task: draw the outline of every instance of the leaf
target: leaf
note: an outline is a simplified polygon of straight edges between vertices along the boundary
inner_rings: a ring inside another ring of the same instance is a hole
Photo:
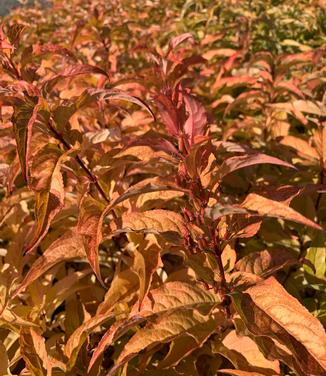
[[[211,311],[216,306],[220,303],[219,297],[215,294],[198,287],[196,284],[191,284],[183,282],[168,282],[155,289],[151,290],[144,299],[140,310],[139,304],[135,304],[128,320],[122,320],[111,327],[102,338],[99,344],[95,350],[89,365],[89,370],[91,369],[98,358],[111,343],[116,340],[128,330],[132,327],[151,317],[160,316],[176,311],[197,309],[204,313]]]
[[[120,303],[124,300],[130,300],[134,297],[133,292],[138,291],[139,287],[139,278],[137,274],[133,271],[128,269],[121,271],[117,272],[114,276],[109,289],[106,293],[103,302],[102,301],[98,307],[97,312],[98,315],[104,314],[108,312],[113,308],[116,303]]]
[[[97,101],[102,100],[121,100],[136,104],[141,107],[151,115],[154,121],[156,121],[156,119],[155,115],[149,106],[140,98],[129,94],[123,91],[110,89],[106,90],[100,89],[102,90],[96,89],[89,89],[88,88],[87,93],[96,99]]]
[[[193,96],[184,94],[183,97],[185,104],[186,111],[188,112],[188,117],[185,123],[183,128],[185,133],[188,137],[191,146],[194,142],[194,137],[199,135],[203,135],[205,130],[205,126],[207,125],[207,117],[206,112],[204,108],[199,101],[194,98]]]
[[[219,175],[220,179],[233,172],[240,169],[250,166],[260,164],[273,164],[296,169],[292,164],[281,160],[275,157],[269,156],[265,154],[258,153],[256,154],[247,154],[239,156],[230,157],[224,161],[219,170]]]
[[[274,201],[261,196],[254,193],[250,193],[239,207],[246,209],[253,214],[256,213],[256,215],[283,219],[284,220],[288,220],[302,224],[319,230],[322,228],[320,226],[309,219],[303,216],[295,210],[280,202]]]
[[[218,315],[209,318],[195,311],[186,311],[184,312],[175,312],[158,319],[156,322],[148,324],[134,335],[125,346],[122,352],[119,356],[114,367],[109,371],[108,376],[112,376],[121,366],[136,356],[141,351],[159,344],[169,342],[174,339],[189,332],[194,333],[204,331],[207,324],[210,326],[215,324],[221,320],[221,316],[218,320]]]
[[[303,375],[320,375],[325,373],[326,369],[326,334],[320,322],[314,317],[293,297],[279,284],[275,278],[271,277],[248,289],[243,293],[236,293],[232,296],[237,310],[249,331],[256,336],[265,336],[274,338],[287,347],[291,352],[298,371]],[[305,359],[304,363],[301,359]]]
[[[294,100],[296,101],[271,104],[267,106],[290,113],[294,116],[305,125],[308,124],[307,120],[302,113],[306,113],[314,115],[321,117],[322,116],[326,116],[326,111],[322,103],[316,101],[314,102],[306,100]]]
[[[206,208],[205,211],[205,217],[210,219],[213,221],[215,221],[220,218],[224,216],[227,216],[237,214],[246,214],[247,210],[231,205],[225,205],[218,203],[211,207]]]
[[[121,218],[121,224],[117,228],[119,232],[131,231],[150,232],[158,234],[161,233],[170,233],[168,232],[176,233],[180,236],[184,237],[188,237],[188,230],[186,225],[181,215],[172,211],[166,210],[157,209],[143,212],[138,212],[124,213]]]
[[[280,81],[282,82],[277,82],[277,83],[274,87],[275,90],[280,91],[287,91],[291,93],[293,93],[298,97],[302,99],[304,99],[304,95],[303,93],[293,82],[289,81]]]
[[[68,57],[74,61],[77,61],[77,59],[73,52],[66,48],[52,43],[46,43],[42,44],[33,44],[32,48],[32,52],[33,56],[37,56],[45,54],[57,54],[66,57]]]
[[[158,208],[160,207],[160,203],[161,201],[164,206],[168,201],[183,197],[184,193],[176,190],[172,190],[170,191],[166,190],[164,191],[149,192],[141,194],[140,194],[136,202],[136,207],[143,210],[150,209],[153,207]]]
[[[281,344],[280,342],[273,338],[265,336],[253,336],[250,334],[251,338],[256,342],[260,349],[264,354],[267,359],[279,359],[283,363],[287,365],[291,369],[295,369],[299,375],[301,375],[300,370],[298,370],[296,366],[295,361],[290,351],[286,346]]]
[[[183,359],[191,354],[195,350],[201,347],[208,338],[208,337],[216,332],[217,317],[213,317],[210,319],[198,330],[198,327],[189,330],[184,335],[179,336],[171,343],[169,351],[165,358],[158,364],[158,368],[166,368],[175,367]]]
[[[166,180],[158,178],[153,178],[149,181],[146,179],[140,182],[135,184],[130,187],[119,196],[107,207],[106,212],[107,212],[111,209],[117,205],[130,198],[139,196],[148,193],[168,191],[176,191],[185,193],[189,193],[191,192],[187,189],[182,188],[173,182]]]
[[[44,100],[40,97],[36,103],[31,101],[23,103],[18,106],[15,106],[15,110],[12,119],[13,127],[15,135],[17,148],[18,153],[22,172],[24,178],[28,183],[28,172],[30,153],[30,149],[32,134],[33,127],[37,120],[38,116],[42,115],[46,121],[49,116],[47,112],[47,106]]]
[[[139,278],[139,304],[140,310],[143,300],[148,293],[152,280],[153,275],[159,267],[164,267],[160,255],[161,249],[158,245],[154,237],[147,236],[145,239],[142,234],[137,234],[133,233],[129,235],[130,241],[135,245],[134,250],[134,259],[133,268],[136,272]]]
[[[21,329],[20,338],[20,347],[21,353],[23,358],[26,363],[27,368],[32,372],[32,375],[39,376],[44,376],[50,373],[51,375],[47,362],[47,353],[45,346],[44,339],[43,339],[33,331],[33,329],[23,328],[25,329]],[[44,365],[43,360],[46,360]]]
[[[116,315],[112,312],[106,314],[96,315],[90,319],[84,322],[81,326],[77,328],[69,338],[65,346],[64,351],[65,354],[69,360],[66,365],[67,371],[71,371],[75,364],[77,359],[78,353],[83,344],[86,340],[88,336],[95,328],[109,320],[113,318]]]
[[[0,345],[0,376],[3,376],[10,375],[9,368],[9,361],[6,349],[6,348],[1,340]]]
[[[184,33],[175,37],[171,38],[171,39],[169,43],[169,50],[172,50],[179,46],[182,43],[188,40],[192,42],[194,41],[192,34],[188,32],[189,33]]]
[[[251,216],[250,214],[244,214],[238,213],[230,217],[226,217],[222,218],[219,224],[219,229],[221,236],[222,236],[229,240],[233,239],[242,238],[251,238],[256,235],[260,228],[262,223],[262,219],[258,217]]]
[[[261,251],[257,252],[253,252],[241,258],[236,264],[236,269],[243,272],[246,272],[262,276],[267,276],[272,274],[288,266],[295,265],[299,262],[296,254],[288,249],[284,248],[278,249],[268,249]]]
[[[88,260],[94,272],[101,283],[104,284],[101,276],[99,263],[98,256],[98,246],[100,245],[102,238],[102,232],[103,214],[105,206],[93,198],[89,194],[85,194],[82,198],[80,203],[80,207],[78,220],[77,229],[78,234],[82,237],[85,251]]]
[[[34,156],[31,171],[31,186],[35,193],[35,223],[31,233],[32,233],[32,238],[28,243],[26,250],[27,253],[31,252],[41,241],[46,234],[54,217],[60,212],[64,205],[64,197],[65,197],[63,180],[61,172],[61,166],[71,152],[70,150],[63,154],[57,146],[49,144],[43,148]]]
[[[215,82],[212,87],[215,90],[219,90],[223,88],[227,88],[228,89],[237,87],[242,86],[251,86],[255,84],[256,84],[256,79],[252,77],[248,76],[237,76],[231,77],[233,76],[230,77],[218,78]]]
[[[82,239],[80,235],[76,234],[76,231],[70,230],[63,235],[58,239],[51,244],[46,250],[41,257],[36,260],[27,274],[20,285],[14,293],[12,299],[16,296],[53,266],[60,262],[76,258],[85,258],[86,256],[84,247]]]
[[[276,375],[280,374],[280,369],[279,362],[266,359],[265,357],[259,349],[256,343],[250,338],[246,336],[238,336],[236,332],[237,331],[233,330],[228,333],[220,344],[213,343],[214,346],[213,351],[219,353],[228,359],[233,365],[237,369],[245,371],[256,372],[262,373],[264,375]]]
[[[172,101],[170,98],[163,94],[159,94],[154,97],[154,99],[168,134],[172,136],[177,136],[180,130],[180,126],[178,114],[176,105]]]
[[[316,238],[312,240],[311,244],[306,253],[305,259],[309,261],[313,267],[314,271],[309,265],[304,265],[304,269],[306,274],[306,276],[309,282],[314,284],[318,283],[323,284],[326,282],[326,251],[324,233],[319,233]]]
[[[157,132],[149,131],[144,136],[136,138],[136,139],[126,146],[126,149],[133,146],[149,146],[154,150],[159,151],[163,151],[168,154],[179,157],[180,155],[176,147],[166,138],[167,136],[163,134]]]
[[[43,83],[43,90],[48,93],[52,91],[56,84],[62,79],[64,79],[79,76],[77,75],[92,74],[99,74],[108,77],[108,75],[105,71],[98,67],[87,64],[72,64],[67,66],[64,70]]]
[[[45,344],[45,339],[38,334],[31,328],[22,328],[20,334],[20,347],[22,356],[25,361],[28,368],[31,371],[33,375],[38,376],[52,375],[52,368],[58,368],[65,372],[65,365],[61,362],[57,360],[50,357],[47,352]]]
[[[297,151],[299,156],[307,157],[314,160],[319,160],[319,155],[316,149],[311,146],[310,146],[308,142],[300,138],[289,135],[282,138],[281,143],[283,145],[289,146]]]
[[[220,300],[217,295],[202,288],[201,288],[195,284],[191,284],[179,281],[181,282],[167,282],[156,289],[151,290],[146,298],[145,296],[140,313],[136,304],[133,308],[132,313],[136,314],[140,314],[146,317],[147,315],[160,314],[181,308],[186,309],[205,309],[210,308],[218,304]]]

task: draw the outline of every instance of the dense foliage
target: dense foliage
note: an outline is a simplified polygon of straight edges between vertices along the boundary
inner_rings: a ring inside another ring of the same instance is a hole
[[[0,375],[80,375],[209,376],[224,374],[239,376],[284,375],[326,375],[326,249],[325,245],[326,193],[326,6],[324,1],[274,0],[145,0],[53,0],[53,8],[18,10],[1,20],[0,41]]]

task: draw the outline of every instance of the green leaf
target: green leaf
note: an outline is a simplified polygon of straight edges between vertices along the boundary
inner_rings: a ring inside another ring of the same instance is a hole
[[[309,263],[304,264],[304,268],[308,281],[313,284],[325,284],[326,280],[326,253],[325,238],[323,233],[320,233],[312,242],[310,247],[307,250],[306,254],[305,259],[309,261]],[[314,268],[312,270],[311,264]]]

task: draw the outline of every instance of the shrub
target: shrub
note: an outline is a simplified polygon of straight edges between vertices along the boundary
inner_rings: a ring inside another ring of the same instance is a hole
[[[1,200],[0,204],[1,302],[0,372],[4,375],[219,375],[322,375],[326,373],[325,296],[325,159],[325,48],[323,3],[259,1],[220,2],[126,1],[97,2],[76,0],[68,2],[54,1],[52,10],[33,8],[27,11],[18,10],[3,21],[0,31],[0,87],[1,123],[0,136]]]

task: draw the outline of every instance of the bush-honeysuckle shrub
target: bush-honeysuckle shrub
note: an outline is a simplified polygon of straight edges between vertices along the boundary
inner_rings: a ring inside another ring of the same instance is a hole
[[[138,1],[90,1],[54,1],[51,9],[18,10],[2,20],[0,31],[0,296],[0,375],[132,375],[211,376],[222,374],[239,376],[274,375],[326,375],[326,318],[325,177],[326,170],[325,23],[324,1]]]

